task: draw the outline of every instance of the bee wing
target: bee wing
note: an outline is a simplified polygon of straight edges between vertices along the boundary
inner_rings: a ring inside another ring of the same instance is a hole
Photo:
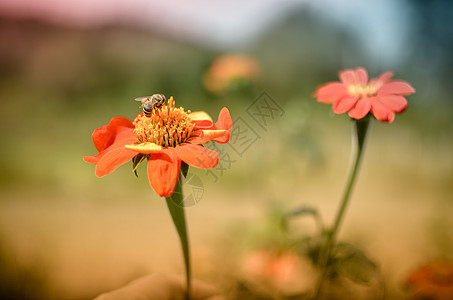
[[[134,99],[135,101],[142,102],[142,103],[150,97],[148,96],[144,96],[142,97],[138,97]]]

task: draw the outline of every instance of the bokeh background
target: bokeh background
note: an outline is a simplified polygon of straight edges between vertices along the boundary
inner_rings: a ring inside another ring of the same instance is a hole
[[[340,234],[341,239],[360,245],[378,265],[385,279],[389,299],[404,299],[404,279],[419,265],[435,259],[453,259],[453,124],[451,115],[453,106],[453,1],[415,1],[255,0],[245,1],[125,1],[0,0],[0,282],[2,299],[88,299],[147,273],[183,274],[183,264],[178,240],[165,204],[149,187],[144,169],[140,168],[136,179],[128,164],[102,179],[94,177],[94,166],[84,162],[81,157],[97,153],[91,141],[91,132],[119,114],[132,119],[140,110],[133,98],[156,93],[174,97],[179,105],[192,110],[205,110],[215,118],[222,107],[228,106],[234,121],[241,116],[259,137],[240,157],[226,145],[220,146],[233,161],[214,171],[218,178],[202,170],[189,170],[201,182],[203,193],[197,204],[187,208],[194,275],[217,286],[226,294],[241,265],[241,255],[258,243],[271,208],[288,209],[301,204],[317,207],[328,224],[332,221],[345,182],[350,156],[351,125],[347,117],[334,115],[329,106],[317,103],[311,95],[319,84],[337,79],[337,71],[346,68],[365,67],[373,78],[384,71],[393,70],[396,78],[410,82],[418,92],[409,97],[409,108],[390,125],[375,122],[372,127],[358,182]],[[240,85],[220,95],[211,93],[203,86],[203,76],[215,57],[227,53],[245,53],[258,62],[260,75],[247,86]],[[274,118],[263,128],[251,119],[246,110],[264,90],[286,112]],[[301,222],[298,230],[310,232],[311,224]]]

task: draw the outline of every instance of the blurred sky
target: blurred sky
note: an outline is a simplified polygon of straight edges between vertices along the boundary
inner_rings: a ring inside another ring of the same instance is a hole
[[[194,0],[190,1],[166,0],[82,0],[75,1],[57,0],[0,0],[0,11],[4,14],[22,17],[29,17],[47,20],[61,25],[81,27],[89,27],[120,23],[132,24],[181,39],[188,40],[216,50],[237,50],[246,47],[259,39],[267,31],[294,11],[307,10],[319,17],[327,19],[331,22],[337,22],[351,31],[362,43],[369,54],[380,60],[395,62],[403,55],[403,46],[407,39],[406,35],[410,21],[410,11],[405,2],[388,0],[372,1],[342,0],[250,0],[246,1],[234,0]]]

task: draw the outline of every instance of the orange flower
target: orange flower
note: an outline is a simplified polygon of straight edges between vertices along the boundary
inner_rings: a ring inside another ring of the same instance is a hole
[[[414,88],[407,82],[398,80],[391,80],[393,73],[389,72],[382,73],[377,79],[372,79],[368,81],[367,71],[361,67],[354,70],[349,69],[340,72],[339,75],[341,82],[330,82],[325,84],[318,88],[314,95],[320,103],[332,103],[334,113],[339,114],[347,112],[351,118],[358,119],[364,118],[370,111],[379,121],[392,123],[395,117],[395,113],[400,113],[404,112],[408,105],[407,100],[402,96],[408,96],[415,92]]]
[[[243,259],[241,271],[242,277],[251,288],[260,290],[265,293],[279,294],[288,296],[308,291],[315,281],[314,271],[310,263],[299,256],[293,251],[289,249],[282,249],[276,251],[261,249],[263,250],[255,250],[247,254]]]
[[[224,107],[220,112],[218,120],[214,125],[208,114],[204,112],[185,112],[182,107],[176,108],[172,96],[166,105],[154,109],[149,117],[141,113],[136,116],[133,122],[123,117],[114,117],[109,124],[96,129],[93,133],[92,138],[95,146],[99,153],[93,156],[84,156],[85,161],[96,165],[95,175],[101,177],[113,172],[116,168],[133,159],[134,167],[146,158],[148,159],[147,172],[149,181],[155,192],[161,196],[168,197],[173,194],[178,178],[182,162],[195,167],[205,169],[213,168],[217,165],[219,157],[217,153],[206,148],[202,144],[211,140],[221,143],[228,143],[232,128],[232,121],[228,109]]]
[[[257,77],[258,71],[258,63],[251,57],[241,54],[232,54],[228,55],[224,55],[217,58],[213,61],[210,67],[205,74],[203,78],[203,82],[206,89],[210,92],[215,94],[219,94],[224,92],[231,88],[234,83],[239,80],[243,80],[247,82],[251,82]]]
[[[453,299],[453,263],[451,262],[440,261],[428,264],[420,268],[410,275],[406,283],[406,286],[411,295],[411,299],[421,299],[444,300],[449,300]]]
[[[244,268],[246,272],[255,276],[259,276],[266,280],[273,282],[287,281],[297,274],[296,270],[300,263],[298,256],[291,252],[283,253],[273,253],[269,251],[257,251],[250,254],[246,259],[244,263]]]

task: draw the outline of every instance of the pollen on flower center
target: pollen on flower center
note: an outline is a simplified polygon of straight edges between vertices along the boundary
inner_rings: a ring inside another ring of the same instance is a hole
[[[376,95],[378,88],[376,85],[366,84],[359,84],[355,85],[349,85],[348,88],[348,93],[352,96],[360,98],[364,98],[374,96]]]
[[[195,126],[189,116],[190,111],[185,112],[183,107],[176,108],[172,97],[168,100],[168,104],[154,109],[149,117],[141,114],[136,117],[133,123],[135,127],[134,131],[136,134],[139,143],[151,142],[166,148],[167,147],[174,147],[187,141],[192,134],[194,126]]]

